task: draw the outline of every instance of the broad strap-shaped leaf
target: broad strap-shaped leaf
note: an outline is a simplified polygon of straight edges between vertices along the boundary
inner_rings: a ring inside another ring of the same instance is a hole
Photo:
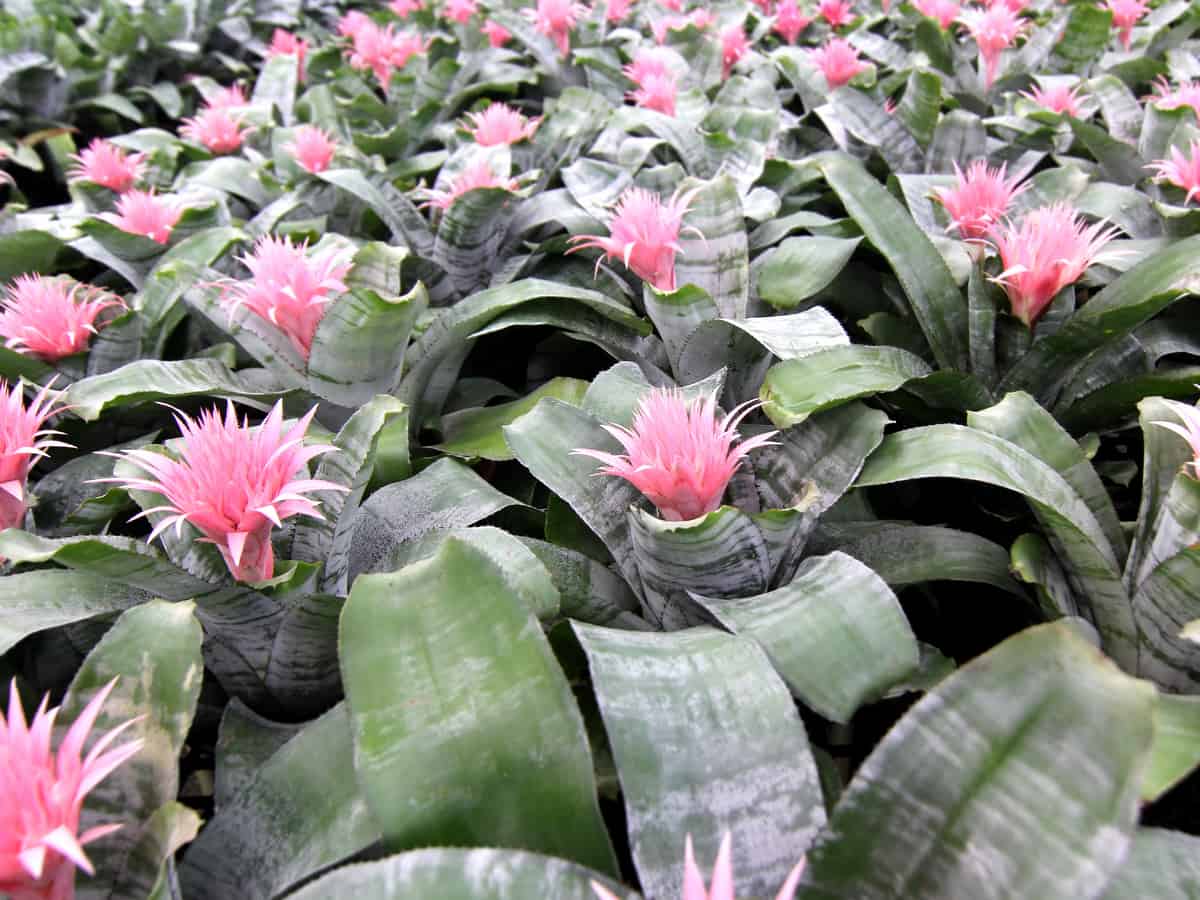
[[[671,292],[659,291],[647,282],[643,284],[643,304],[648,315],[662,339],[673,369],[678,375],[680,355],[690,335],[703,323],[719,319],[721,314],[713,298],[703,289],[690,282]]]
[[[1160,693],[1154,715],[1154,742],[1143,782],[1141,796],[1144,801],[1153,802],[1165,794],[1200,765],[1200,697]]]
[[[102,615],[120,612],[151,599],[151,593],[129,587],[106,576],[83,571],[48,569],[7,575],[0,579],[0,607],[5,611],[0,623],[0,654],[5,653],[22,639],[37,632]]]
[[[442,215],[434,243],[433,258],[447,273],[456,290],[464,297],[486,287],[497,268],[497,257],[509,224],[520,201],[508,190],[499,187],[470,190],[456,199]]]
[[[729,176],[723,175],[701,185],[684,220],[686,226],[695,227],[703,237],[683,230],[678,237],[682,252],[676,259],[676,281],[678,285],[695,284],[711,297],[723,318],[742,318],[746,317],[749,292],[749,268],[748,247],[742,205],[735,182]]]
[[[517,850],[442,848],[430,848],[394,855],[381,860],[341,867],[291,895],[292,900],[330,900],[353,897],[357,900],[403,900],[420,897],[436,897],[440,900],[529,900],[536,897],[558,900],[596,900],[591,883],[605,887],[621,900],[634,900],[639,896],[621,888],[606,875],[565,860]]]
[[[1138,673],[1169,690],[1193,693],[1200,689],[1200,659],[1195,642],[1183,634],[1185,627],[1200,616],[1200,596],[1196,590],[1200,580],[1200,549],[1189,548],[1175,554],[1157,566],[1138,586],[1133,594],[1132,605],[1140,639]],[[1189,486],[1194,508],[1196,488],[1194,483]]]
[[[680,889],[683,840],[690,833],[699,859],[712,860],[725,830],[735,834],[734,859],[739,891],[748,896],[767,896],[779,886],[826,819],[818,779],[803,725],[787,690],[756,643],[708,627],[670,633],[639,633],[575,624],[574,629],[587,654],[592,680],[622,787],[632,853],[644,891],[650,897],[675,897]]]
[[[370,179],[360,169],[327,169],[316,177],[350,194],[368,206],[392,232],[394,238],[398,238],[416,254],[427,259],[432,259],[434,238],[424,217],[408,197],[387,183],[380,183]]]
[[[971,897],[976,898],[1031,897],[1068,900],[1097,895],[1120,864],[1136,825],[1141,778],[1153,737],[1154,690],[1150,685],[1122,674],[1064,622],[1025,630],[946,678],[900,720],[861,766],[836,807],[828,828],[811,852],[800,890],[805,898]]]
[[[466,408],[444,415],[441,421],[442,441],[434,448],[449,455],[467,459],[480,458],[495,461],[513,460],[512,452],[504,439],[503,428],[531,410],[545,396],[578,406],[589,384],[576,378],[558,377],[550,380],[523,398],[506,403]]]
[[[503,571],[482,552],[451,538],[432,556],[391,574],[360,576],[351,592],[341,619],[341,660],[355,748],[355,770],[389,847],[404,848],[452,842],[498,844],[552,853],[611,873],[616,865],[599,811],[591,757],[582,720],[568,684],[527,604],[509,590]]]
[[[75,720],[85,705],[109,680],[119,678],[97,718],[94,734],[101,734],[131,719],[143,717],[123,733],[121,741],[142,739],[143,747],[88,794],[80,824],[83,830],[99,824],[120,823],[121,830],[88,848],[88,855],[97,869],[96,879],[78,879],[77,895],[87,900],[142,896],[153,886],[163,860],[134,853],[159,808],[174,801],[178,791],[179,757],[196,708],[203,672],[201,656],[202,631],[191,604],[150,601],[124,613],[85,659],[68,692],[60,721],[64,725]]]
[[[254,778],[258,770],[277,751],[305,727],[303,723],[299,724],[275,722],[259,715],[235,697],[226,705],[222,714],[215,749],[215,762],[213,799],[217,812],[233,800]]]
[[[618,575],[606,566],[577,551],[552,543],[531,538],[520,538],[544,566],[559,593],[561,614],[565,617],[592,624],[636,630],[651,630],[652,626],[636,614],[640,607],[639,599]]]
[[[257,78],[251,98],[252,103],[265,105],[279,110],[284,125],[291,125],[297,88],[300,78],[298,57],[294,54],[277,54],[270,56],[265,60]]]
[[[1164,829],[1141,827],[1134,832],[1131,849],[1113,878],[1100,896],[1100,900],[1141,900],[1152,897],[1156,900],[1193,900],[1200,877],[1200,838],[1189,834]]]
[[[157,809],[144,826],[139,842],[130,850],[130,863],[127,869],[129,876],[121,885],[122,896],[145,896],[147,900],[166,900],[179,895],[175,856],[181,848],[195,839],[202,825],[201,816],[194,810],[174,800]]]
[[[735,600],[692,595],[722,626],[759,644],[794,694],[814,710],[833,721],[847,722],[861,704],[876,699],[916,670],[919,656],[916,639],[892,590],[873,570],[846,554],[836,552],[805,560],[790,583],[771,592]]]
[[[270,900],[293,885],[377,843],[381,834],[355,778],[352,737],[346,705],[342,703],[311,723],[266,760],[240,792],[215,815],[186,853],[180,871],[183,894],[191,900],[226,900],[234,896],[248,900]]]
[[[787,238],[776,247],[756,259],[751,267],[755,296],[776,309],[792,309],[828,286],[847,264],[862,239],[814,235]]]

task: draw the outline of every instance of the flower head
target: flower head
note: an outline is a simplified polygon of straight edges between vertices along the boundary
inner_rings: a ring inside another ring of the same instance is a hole
[[[489,20],[482,26],[482,30],[488,38],[490,46],[497,48],[505,46],[511,40],[512,36],[511,32],[503,26],[493,20]]]
[[[1131,45],[1133,28],[1149,9],[1148,4],[1142,0],[1107,0],[1107,8],[1112,12],[1112,25],[1118,32],[1119,38],[1124,49],[1128,51]]]
[[[678,190],[665,204],[659,195],[640,188],[629,188],[619,199],[609,226],[610,236],[576,235],[569,240],[575,245],[568,252],[591,248],[603,249],[607,258],[620,258],[629,269],[661,291],[675,291],[675,254],[682,251],[678,243],[683,218],[699,188],[680,195]]]
[[[1156,83],[1156,94],[1151,98],[1151,102],[1164,109],[1176,109],[1186,106],[1191,108],[1200,120],[1200,81],[1186,81],[1172,89],[1164,78]]]
[[[1006,178],[1006,163],[995,169],[988,167],[984,160],[976,160],[969,165],[965,174],[955,163],[956,185],[952,188],[936,188],[932,197],[945,208],[961,238],[966,241],[981,241],[1005,215],[1012,199],[1026,189],[1018,177]]]
[[[607,0],[605,17],[608,22],[613,24],[618,23],[624,20],[628,14],[631,8],[633,0]]]
[[[1174,422],[1156,421],[1152,423],[1168,429],[1183,437],[1187,442],[1193,454],[1193,460],[1184,465],[1185,471],[1190,468],[1192,477],[1200,479],[1200,409],[1192,405],[1177,401],[1165,399],[1161,401],[1184,422],[1182,426]]]
[[[238,258],[251,271],[251,279],[226,284],[222,299],[231,314],[243,306],[269,322],[285,334],[303,358],[309,357],[315,332],[329,302],[348,289],[344,279],[351,269],[352,249],[331,247],[309,254],[306,244],[294,245],[289,237],[278,238],[268,235],[259,239],[250,254]]]
[[[781,0],[776,10],[773,29],[781,35],[788,44],[794,44],[802,31],[813,21],[812,17],[807,16],[800,10],[797,0]]]
[[[1021,95],[1050,111],[1078,118],[1081,114],[1079,102],[1082,98],[1079,93],[1083,86],[1077,85],[1070,87],[1063,85],[1057,85],[1044,90],[1038,85],[1033,85],[1031,92],[1021,92]]]
[[[1117,233],[1117,229],[1102,222],[1088,225],[1066,203],[1057,203],[1030,211],[1016,226],[1009,223],[992,229],[991,236],[1001,258],[1003,271],[993,279],[1004,287],[1015,315],[1030,328],[1061,289],[1076,281],[1097,258],[1104,247]]]
[[[137,180],[141,178],[145,168],[146,153],[127,154],[121,148],[103,138],[94,138],[83,151],[71,157],[76,162],[69,173],[70,181],[87,180],[119,193],[129,190]]]
[[[217,91],[205,101],[205,108],[210,109],[234,110],[246,107],[249,102],[244,90],[240,84],[234,84]]]
[[[1027,24],[1018,14],[1002,3],[993,6],[982,12],[976,11],[964,17],[964,21],[968,30],[976,42],[985,66],[985,87],[990,88],[997,76],[1001,55],[1004,50],[1011,46],[1024,30]]]
[[[961,11],[961,6],[953,0],[914,0],[914,7],[926,17],[936,20],[942,30],[946,30],[958,17]]]
[[[112,746],[121,733],[138,720],[131,720],[99,737],[85,757],[82,751],[103,705],[115,683],[115,678],[92,697],[63,737],[55,754],[50,743],[59,708],[47,711],[48,695],[44,698],[28,724],[14,680],[10,685],[7,721],[0,717],[0,892],[16,900],[70,900],[74,895],[75,868],[93,875],[94,871],[82,847],[120,829],[120,824],[95,826],[79,834],[82,807],[87,794],[144,746],[141,739]]]
[[[370,18],[365,14],[358,10],[351,10],[346,13],[338,20],[337,29],[339,35],[352,39],[359,29],[361,29],[364,25],[371,24]],[[397,2],[404,2],[404,0],[397,0]]]
[[[306,39],[301,38],[281,28],[275,28],[267,53],[269,57],[276,56],[295,56],[297,60],[298,78],[302,83],[305,79],[305,60],[309,45]]]
[[[202,145],[212,153],[220,154],[232,152],[241,147],[244,137],[238,117],[226,107],[207,106],[198,112],[196,116],[185,119],[180,134],[184,137]]]
[[[115,307],[124,307],[124,303],[116,296],[100,289],[64,278],[45,278],[40,275],[23,275],[16,278],[10,286],[0,308],[0,334],[5,340],[5,346],[50,362],[86,350],[91,336],[97,333],[96,318],[104,310]]]
[[[852,4],[847,0],[820,0],[817,9],[817,14],[824,19],[833,29],[849,24],[854,18]]]
[[[810,60],[820,69],[831,90],[845,85],[858,74],[867,69],[867,65],[861,60],[853,46],[844,38],[831,38],[822,47],[808,51]]]
[[[720,36],[722,48],[723,77],[727,77],[735,64],[750,50],[750,45],[742,26],[738,24],[734,24],[721,31]]]
[[[498,178],[486,159],[481,159],[465,169],[451,180],[448,191],[430,190],[426,191],[427,200],[425,206],[431,205],[443,210],[449,209],[457,199],[472,190],[496,188],[511,192],[517,189],[517,182],[508,178]]]
[[[470,131],[475,142],[482,146],[510,145],[533,137],[541,119],[528,119],[519,112],[503,103],[493,102],[482,112],[467,113],[467,117],[471,123]]]
[[[716,399],[711,395],[691,402],[677,389],[656,388],[644,395],[635,412],[632,429],[617,425],[603,426],[625,449],[623,456],[583,447],[571,453],[587,456],[606,464],[596,473],[624,478],[640,490],[669,522],[698,518],[718,508],[727,485],[747,453],[769,443],[775,431],[741,441],[737,429],[743,418],[761,404],[756,400],[740,405],[719,421],[716,415]]]
[[[4,380],[0,380],[0,529],[22,526],[28,506],[26,484],[30,468],[53,447],[71,446],[53,439],[58,432],[42,428],[48,418],[63,411],[65,407],[55,407],[47,385],[42,387],[29,406],[25,405],[23,388],[20,383],[9,386]],[[2,819],[4,804],[0,804],[0,819]],[[0,828],[0,841],[5,831]]]
[[[569,53],[570,34],[579,18],[586,14],[586,8],[573,0],[537,0],[536,10],[527,10],[533,20],[535,29],[555,42],[561,53],[565,56]]]
[[[424,52],[428,49],[429,41],[416,34],[406,32],[397,34],[392,26],[381,27],[371,22],[362,25],[353,35],[353,45],[350,51],[350,66],[356,69],[371,69],[386,95],[392,75],[397,68],[403,68],[413,55]]]
[[[465,24],[478,10],[477,3],[473,0],[448,0],[443,13],[444,17],[460,24]]]
[[[1190,203],[1195,196],[1200,195],[1200,141],[1192,141],[1187,157],[1177,147],[1171,146],[1169,158],[1152,162],[1148,167],[1156,170],[1156,180],[1168,182],[1186,191],[1185,204]]]
[[[392,0],[389,4],[389,9],[397,16],[402,19],[406,19],[409,15],[422,9],[423,7],[421,0]]]
[[[329,166],[336,151],[336,144],[326,131],[311,125],[300,125],[293,131],[293,140],[284,148],[291,152],[299,165],[307,171],[314,174],[325,171]]]
[[[161,495],[166,503],[141,514],[166,513],[152,530],[150,541],[173,525],[179,535],[186,521],[205,535],[200,540],[215,544],[235,579],[245,582],[265,581],[274,574],[274,555],[270,537],[271,527],[296,514],[322,519],[316,501],[303,495],[316,490],[347,490],[332,482],[304,477],[309,460],[336,448],[328,445],[306,445],[302,442],[316,406],[285,432],[281,402],[277,403],[257,429],[251,429],[247,420],[239,424],[232,401],[228,402],[224,418],[216,408],[205,410],[194,420],[179,411],[174,416],[182,438],[178,459],[147,449],[131,449],[114,454],[141,469],[145,476],[98,479]]]
[[[153,192],[134,189],[123,193],[116,201],[116,213],[104,213],[99,216],[127,233],[145,236],[160,244],[166,244],[174,227],[182,216],[183,210],[174,199],[157,195]]]
[[[641,49],[636,54],[632,62],[621,70],[636,85],[636,89],[626,95],[640,107],[656,110],[666,115],[674,116],[677,87],[677,80],[661,53],[651,49]]]

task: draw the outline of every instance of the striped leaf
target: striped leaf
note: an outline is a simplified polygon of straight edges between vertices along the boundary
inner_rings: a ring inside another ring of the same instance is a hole
[[[0,654],[5,653],[27,636],[45,630],[103,615],[119,612],[151,599],[152,593],[131,588],[106,576],[87,572],[49,569],[8,575],[0,580],[0,605],[6,612],[0,623]]]
[[[729,176],[721,176],[701,185],[685,218],[685,225],[697,228],[702,238],[691,232],[681,232],[679,242],[684,252],[676,259],[676,282],[680,285],[694,284],[711,297],[722,317],[735,319],[744,318],[747,313],[749,286],[749,256],[743,209],[736,185]],[[695,186],[685,182],[684,187]]]
[[[1200,839],[1192,835],[1164,829],[1143,827],[1135,830],[1132,846],[1121,867],[1100,896],[1100,900],[1140,900],[1152,896],[1157,900],[1193,900],[1200,877]]]

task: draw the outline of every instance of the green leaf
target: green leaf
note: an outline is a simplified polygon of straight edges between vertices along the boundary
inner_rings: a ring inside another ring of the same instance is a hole
[[[710,296],[724,318],[745,318],[747,310],[749,282],[748,246],[742,205],[735,182],[726,174],[699,185],[700,190],[695,196],[685,217],[685,227],[696,228],[703,237],[683,230],[678,239],[684,253],[676,259],[676,283],[680,285],[695,284]]]
[[[442,442],[433,446],[444,453],[466,459],[477,458],[498,461],[513,460],[512,452],[504,439],[503,428],[531,410],[542,397],[551,397],[573,405],[580,405],[589,383],[573,378],[559,377],[550,380],[528,395],[516,401],[491,406],[473,407],[444,415],[441,422]]]
[[[219,812],[240,793],[242,789],[252,782],[258,770],[278,750],[303,729],[304,725],[275,722],[258,715],[235,697],[226,705],[222,714],[215,749],[214,793],[213,797],[215,808]]]
[[[639,630],[650,630],[651,626],[638,616],[639,600],[622,579],[609,568],[579,552],[552,543],[531,538],[521,538],[522,542],[531,550],[549,574],[560,596],[560,612],[565,617],[592,624]]]
[[[1154,717],[1154,740],[1149,761],[1143,781],[1141,795],[1144,802],[1155,802],[1200,765],[1200,697],[1169,694],[1159,694]]]
[[[820,236],[790,237],[754,261],[752,269],[757,297],[778,309],[791,309],[826,288],[848,263],[862,238],[847,239]]]
[[[276,54],[268,57],[263,63],[258,75],[251,98],[252,104],[262,104],[278,109],[284,126],[292,124],[296,93],[299,80],[298,56],[287,54]]]
[[[142,748],[87,795],[81,825],[83,829],[99,824],[120,824],[122,830],[87,848],[98,875],[93,879],[80,879],[76,889],[83,900],[114,897],[145,896],[156,882],[163,859],[134,852],[142,838],[160,826],[152,817],[161,807],[174,801],[178,792],[179,756],[190,728],[200,691],[203,668],[201,657],[202,631],[191,604],[150,601],[126,612],[89,654],[73,680],[63,705],[62,725],[75,721],[87,702],[112,678],[119,678],[95,723],[94,734],[101,734],[136,717],[143,717],[122,734],[122,741],[141,739]]]
[[[690,833],[699,859],[712,860],[726,830],[737,836],[736,852],[739,891],[748,896],[766,896],[780,885],[825,819],[821,789],[803,725],[787,690],[756,643],[707,627],[671,633],[637,633],[576,624],[574,629],[587,654],[592,680],[622,786],[632,854],[644,892],[651,897],[675,896],[679,889],[681,849]]]
[[[465,296],[487,287],[498,266],[498,255],[509,224],[520,201],[508,190],[499,187],[472,189],[456,199],[442,215],[434,243],[433,258],[447,273],[456,290]]]
[[[172,802],[158,808],[146,824],[139,842],[130,852],[130,868],[137,871],[136,885],[129,883],[130,896],[145,896],[147,900],[166,900],[179,894],[175,869],[175,856],[181,847],[195,839],[202,824],[201,816],[195,811],[177,802]],[[147,877],[153,873],[156,877],[147,885]]]
[[[551,853],[612,873],[616,865],[598,808],[592,762],[582,721],[568,684],[529,608],[509,590],[503,571],[482,553],[452,538],[444,542],[436,555],[391,574],[359,577],[347,601],[341,622],[341,658],[355,746],[355,771],[390,848],[446,843],[494,843]]]
[[[0,580],[0,607],[5,611],[0,623],[0,654],[5,653],[21,640],[33,633],[102,615],[121,612],[150,598],[150,593],[131,589],[107,577],[86,572],[49,569],[8,575]]]
[[[804,898],[1013,897],[1072,900],[1097,894],[1120,864],[1137,822],[1139,787],[1153,736],[1154,691],[1149,685],[1121,674],[1069,625],[1055,623],[1024,631],[946,678],[907,713],[864,762],[840,800],[827,828],[810,854],[801,889]]]
[[[838,552],[805,560],[790,583],[771,592],[738,599],[693,596],[723,627],[757,642],[795,695],[825,718],[845,723],[863,703],[876,699],[916,670],[919,656],[916,639],[893,592],[876,573],[849,555]]]
[[[678,372],[681,353],[690,336],[704,323],[719,319],[720,313],[712,297],[704,290],[693,284],[686,284],[674,291],[659,291],[648,283],[643,283],[643,304],[663,343],[673,370]]]
[[[1162,829],[1142,827],[1135,831],[1131,849],[1115,876],[1100,896],[1100,900],[1142,900],[1151,896],[1157,900],[1193,900],[1200,877],[1200,838],[1179,832]]]
[[[392,233],[393,237],[401,239],[413,252],[425,258],[432,257],[434,239],[422,214],[408,198],[389,183],[370,179],[358,169],[331,169],[320,173],[317,177],[353,196],[365,204],[379,217]]]

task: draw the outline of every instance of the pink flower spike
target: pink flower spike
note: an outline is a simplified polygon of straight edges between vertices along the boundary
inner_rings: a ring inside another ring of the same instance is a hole
[[[404,68],[413,56],[426,53],[432,42],[432,38],[423,38],[419,33],[403,32],[394,38],[392,50],[392,61],[396,68]]]
[[[504,46],[512,39],[512,34],[505,27],[494,21],[489,20],[482,26],[482,30],[488,38],[490,46],[494,48],[499,48]]]
[[[56,753],[51,746],[53,727],[61,708],[47,709],[49,696],[45,697],[28,724],[14,680],[10,685],[7,719],[0,717],[0,850],[0,893],[17,900],[72,900],[76,867],[91,875],[94,870],[82,847],[122,827],[118,825],[97,826],[79,834],[81,812],[87,793],[143,748],[141,739],[110,746],[136,719],[129,721],[99,737],[85,757],[82,750],[116,679],[95,693],[60,742]]]
[[[640,107],[656,110],[666,115],[674,116],[677,87],[677,80],[658,50],[642,49],[637,52],[632,63],[624,67],[622,71],[637,86],[636,90],[628,93],[627,97],[632,100]]]
[[[853,8],[850,0],[820,0],[817,9],[817,14],[822,18],[833,28],[839,28],[852,22],[854,18]]]
[[[985,87],[990,89],[995,80],[1003,51],[1013,45],[1017,37],[1021,35],[1028,23],[1006,5],[997,4],[982,12],[975,11],[964,16],[965,25],[976,42],[985,66]]]
[[[293,140],[283,148],[292,153],[297,163],[308,172],[316,174],[328,169],[336,150],[336,144],[326,131],[311,125],[300,125],[293,131]]]
[[[351,10],[342,16],[337,23],[337,31],[339,35],[352,39],[355,35],[364,25],[373,24],[367,15],[357,10]],[[397,2],[402,2],[402,0],[397,0]]]
[[[587,11],[583,5],[572,0],[537,0],[536,9],[523,11],[533,20],[535,30],[551,38],[564,57],[569,54],[570,44],[570,34],[577,22]]]
[[[914,0],[913,6],[926,17],[936,20],[942,30],[948,29],[957,19],[961,11],[961,6],[953,0]]]
[[[389,7],[392,13],[402,19],[407,19],[409,15],[424,8],[420,0],[391,0]]]
[[[992,280],[1002,285],[1007,293],[1014,315],[1031,328],[1059,291],[1078,280],[1087,268],[1095,262],[1104,246],[1116,236],[1118,229],[1103,222],[1088,225],[1064,202],[1030,211],[1016,227],[1010,223],[992,229],[991,236],[1002,261],[1003,271]]]
[[[1200,81],[1187,81],[1172,89],[1164,78],[1156,83],[1156,93],[1150,100],[1156,105],[1164,109],[1175,109],[1187,106],[1193,110],[1197,118],[1200,119]]]
[[[433,190],[424,191],[428,199],[422,206],[433,206],[443,210],[449,209],[457,199],[470,191],[478,189],[497,188],[511,192],[516,190],[518,186],[514,180],[506,178],[498,178],[486,159],[480,159],[462,172],[450,182],[449,189],[445,191]]]
[[[780,0],[776,12],[773,30],[780,34],[788,44],[794,44],[801,33],[814,20],[800,11],[797,0]]]
[[[308,41],[280,28],[276,28],[273,33],[272,40],[268,48],[268,57],[279,56],[295,56],[297,60],[298,79],[302,83],[305,79],[305,60],[309,45]]]
[[[169,513],[155,524],[150,541],[172,526],[178,535],[187,521],[205,536],[199,540],[216,545],[235,580],[261,583],[274,575],[274,556],[270,535],[272,527],[295,514],[322,519],[315,500],[303,495],[318,490],[348,490],[339,484],[305,477],[309,461],[336,448],[328,445],[303,445],[302,440],[316,410],[316,406],[284,433],[281,401],[276,404],[259,427],[252,430],[247,419],[240,426],[231,400],[223,418],[216,408],[205,410],[194,420],[180,411],[174,416],[183,441],[177,458],[146,449],[127,450],[114,454],[143,470],[144,476],[97,479],[130,488],[160,494],[167,503],[144,513]]]
[[[30,469],[50,448],[72,446],[54,439],[59,432],[42,428],[47,419],[64,411],[67,407],[53,406],[56,398],[49,395],[53,379],[41,389],[29,405],[25,405],[23,385],[19,383],[10,386],[0,378],[0,529],[22,527],[28,507],[26,484]],[[2,818],[5,804],[0,804],[0,818]],[[5,832],[0,829],[0,842]]]
[[[66,356],[86,350],[90,339],[98,330],[95,324],[96,317],[106,309],[126,307],[121,298],[100,289],[64,278],[45,278],[40,275],[23,275],[17,277],[8,288],[0,312],[0,334],[5,340],[5,346],[49,362],[54,362]]]
[[[690,402],[679,389],[655,388],[642,397],[634,416],[632,429],[610,424],[603,427],[623,446],[626,454],[618,455],[587,448],[574,449],[571,453],[590,457],[606,464],[596,473],[624,478],[642,492],[668,522],[696,519],[717,509],[727,486],[742,460],[753,450],[768,444],[775,431],[741,441],[737,429],[742,419],[761,404],[757,399],[740,405],[718,422],[715,399],[712,395]]]
[[[735,24],[724,29],[720,34],[722,49],[723,77],[728,78],[733,66],[750,50],[750,44],[741,25]]]
[[[703,8],[694,9],[684,20],[684,27],[689,24],[694,26],[699,30],[704,30],[716,22],[716,17],[710,10]]]
[[[1174,422],[1158,421],[1151,423],[1168,429],[1183,437],[1188,444],[1193,456],[1193,460],[1183,465],[1184,471],[1190,469],[1192,477],[1200,480],[1200,409],[1192,405],[1164,398],[1163,402],[1183,421],[1183,427]]]
[[[605,18],[609,23],[614,24],[621,22],[627,17],[632,6],[633,0],[607,0],[606,7]]]
[[[294,245],[289,237],[278,238],[267,235],[258,240],[250,254],[238,258],[252,273],[248,280],[226,284],[221,300],[232,316],[238,308],[244,306],[285,334],[305,360],[309,357],[314,336],[327,304],[349,289],[344,280],[352,267],[353,249],[330,247],[308,254],[306,244]]]
[[[867,69],[867,65],[861,60],[853,46],[844,38],[831,38],[822,47],[808,51],[809,58],[822,72],[831,90],[845,85],[856,76]]]
[[[173,229],[182,216],[183,210],[174,199],[157,195],[153,192],[134,189],[122,194],[116,201],[116,213],[103,213],[99,216],[127,233],[145,236],[160,244],[166,244]]]
[[[218,91],[211,97],[206,100],[204,105],[206,109],[223,110],[236,110],[248,106],[249,102],[243,88],[240,84],[234,84]]]
[[[510,145],[533,137],[540,122],[540,118],[528,119],[519,112],[503,103],[493,102],[482,112],[474,112],[466,114],[471,124],[468,130],[477,144],[484,146]]]
[[[1005,215],[1012,199],[1025,190],[1027,185],[1019,184],[1020,178],[1006,179],[1006,163],[995,169],[988,167],[984,160],[976,160],[969,165],[965,175],[955,162],[956,185],[952,188],[936,188],[932,198],[943,205],[963,241],[981,241]]]
[[[1033,85],[1031,92],[1020,92],[1022,96],[1052,112],[1068,115],[1077,118],[1082,117],[1079,102],[1082,98],[1079,93],[1083,86],[1077,85],[1070,87],[1059,85],[1044,90],[1038,85]]]
[[[1133,28],[1149,9],[1149,5],[1141,0],[1107,0],[1107,7],[1112,13],[1112,26],[1117,30],[1123,49],[1128,51],[1131,45]]]
[[[427,51],[430,42],[417,34],[407,33],[396,34],[393,26],[380,27],[372,22],[366,22],[355,32],[349,60],[351,67],[357,69],[371,69],[386,95],[393,72],[398,68],[403,68],[412,56]]]
[[[683,4],[682,0],[659,0],[659,3],[664,7],[674,12],[682,12]]]
[[[448,0],[445,8],[443,12],[444,17],[460,24],[466,24],[474,14],[479,10],[475,0]]]
[[[772,0],[752,0],[759,9],[763,16],[770,16],[772,12]]]
[[[83,151],[72,156],[75,164],[68,174],[71,181],[89,181],[119,193],[129,190],[143,175],[147,153],[126,154],[121,148],[104,139],[94,138]]]
[[[1169,158],[1152,162],[1148,167],[1156,170],[1155,180],[1167,182],[1186,191],[1185,205],[1191,202],[1200,192],[1200,141],[1193,141],[1186,157],[1178,147],[1171,146]]]
[[[180,131],[181,136],[201,145],[214,154],[232,153],[241,147],[245,134],[241,129],[238,117],[227,108],[209,106],[203,109],[195,116],[184,120],[184,124]]]
[[[574,245],[567,253],[589,248],[604,250],[605,257],[622,259],[626,267],[660,291],[670,292],[676,290],[675,271],[675,254],[681,251],[678,241],[683,217],[700,188],[681,194],[678,190],[665,204],[658,195],[640,188],[629,188],[619,199],[609,226],[610,236],[578,235],[569,239]],[[700,236],[699,230],[688,228]]]

